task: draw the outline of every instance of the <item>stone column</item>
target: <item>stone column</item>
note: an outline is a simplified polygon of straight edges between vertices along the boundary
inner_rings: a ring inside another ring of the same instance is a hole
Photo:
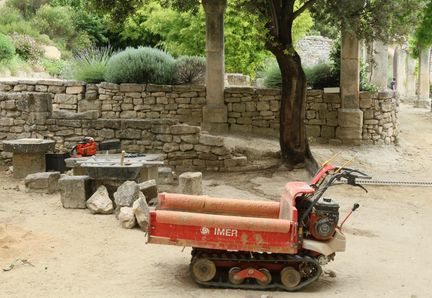
[[[426,108],[431,108],[430,89],[430,48],[421,50],[419,57],[419,76],[418,93],[418,97],[415,103],[415,107]]]
[[[211,131],[225,131],[228,129],[227,118],[227,108],[224,102],[224,18],[224,14],[227,4],[227,0],[203,0],[202,3],[204,8],[206,19],[206,51],[207,55],[206,84],[206,104],[203,109],[203,129]]]
[[[406,100],[409,102],[413,102],[417,100],[416,90],[417,88],[417,78],[416,69],[417,61],[414,59],[409,55],[407,57],[406,65],[407,69],[406,92]]]
[[[396,90],[400,99],[404,102],[407,98],[407,92],[406,88],[407,78],[407,56],[408,54],[406,50],[406,46],[404,45],[402,46],[398,46],[395,51],[393,68],[394,76],[396,79]]]
[[[386,91],[388,82],[387,72],[388,68],[388,45],[383,43],[382,41],[373,41],[373,63],[372,70],[371,83],[375,85],[379,88],[379,91]]]
[[[357,145],[361,144],[362,137],[363,113],[359,108],[359,43],[357,37],[343,30],[342,38],[341,59],[341,82],[340,86],[341,92],[341,108],[338,112],[338,127],[336,133],[337,138],[341,139],[344,144],[353,144]]]

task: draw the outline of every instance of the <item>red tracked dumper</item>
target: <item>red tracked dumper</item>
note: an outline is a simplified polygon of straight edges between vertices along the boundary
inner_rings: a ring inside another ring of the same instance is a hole
[[[351,213],[339,224],[339,205],[332,199],[323,197],[324,192],[336,182],[344,178],[348,184],[364,188],[355,182],[357,178],[371,178],[357,170],[326,165],[319,171],[310,184],[303,182],[290,182],[286,184],[279,202],[213,198],[211,197],[163,193],[159,195],[158,207],[150,212],[150,220],[148,230],[148,243],[193,247],[190,273],[195,282],[203,286],[231,288],[258,289],[280,289],[288,291],[297,291],[317,280],[322,272],[321,266],[333,260],[336,252],[345,251],[345,237],[341,230],[341,226]],[[359,207],[355,204],[352,211]]]

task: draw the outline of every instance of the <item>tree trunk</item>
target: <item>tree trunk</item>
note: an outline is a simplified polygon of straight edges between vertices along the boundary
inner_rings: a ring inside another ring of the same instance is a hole
[[[281,154],[284,161],[291,167],[299,166],[303,164],[312,174],[316,171],[318,166],[312,155],[306,134],[305,123],[305,107],[307,87],[306,77],[301,65],[301,61],[300,56],[295,52],[290,54],[288,50],[282,50],[279,48],[270,49],[276,57],[282,74],[282,91],[280,111],[280,140]]]

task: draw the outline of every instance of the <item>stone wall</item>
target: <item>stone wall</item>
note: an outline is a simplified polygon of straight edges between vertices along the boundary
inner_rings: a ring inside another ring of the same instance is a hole
[[[302,59],[302,64],[308,66],[312,66],[317,64],[321,62],[328,62],[332,46],[334,41],[325,37],[319,36],[307,36],[298,41],[297,46],[298,52]]]
[[[0,140],[32,137],[52,139],[56,141],[56,150],[63,151],[70,148],[85,136],[94,137],[96,141],[116,138],[121,140],[122,148],[128,152],[160,153],[170,166],[181,169],[226,170],[244,165],[248,162],[244,156],[235,156],[233,152],[224,145],[223,138],[202,133],[200,127],[180,124],[174,119],[100,119],[98,113],[90,111],[78,113],[65,111],[52,111],[52,99],[49,94],[37,93],[0,93]],[[2,152],[2,158],[10,158],[10,154]]]
[[[72,81],[50,80],[24,80],[20,81],[0,81],[0,92],[24,93],[28,92],[39,93],[48,93],[51,99],[53,112],[67,112],[78,113],[83,117],[94,119],[169,119],[195,126],[200,126],[203,121],[202,109],[206,102],[206,91],[204,86],[187,85],[183,86],[166,86],[147,84],[117,84],[103,83],[96,85]],[[225,89],[224,97],[228,112],[228,126],[230,132],[250,133],[266,136],[279,137],[279,110],[281,93],[279,89],[264,89],[249,87],[231,87]],[[363,144],[378,144],[395,142],[399,131],[398,127],[396,102],[389,93],[382,92],[378,94],[360,93],[360,107],[363,112],[363,125],[362,130]],[[306,126],[308,136],[318,142],[339,144],[343,142],[338,137],[338,112],[341,107],[340,94],[330,94],[315,90],[309,90],[307,94],[306,109]],[[24,128],[17,126],[14,130],[20,131]],[[111,133],[107,137],[117,137]],[[16,118],[17,124],[22,119]]]
[[[360,108],[363,113],[362,143],[370,145],[377,144],[390,144],[396,142],[399,133],[398,108],[396,100],[390,92],[371,93],[367,92],[360,92]],[[321,91],[308,91],[306,111],[306,121],[307,135],[318,142],[323,143],[342,144],[342,142],[338,137],[338,111],[341,106],[341,99],[339,93],[324,93]]]
[[[205,103],[206,93],[204,86],[194,85],[177,86],[144,84],[120,84],[102,83],[97,85],[74,81],[50,80],[20,80],[16,81],[0,81],[0,92],[25,92],[48,93],[52,96],[53,110],[76,112],[99,111],[101,118],[109,119],[160,119],[165,118],[176,119],[183,123],[194,125],[200,125],[202,121],[202,108]]]
[[[281,93],[279,89],[258,89],[245,87],[243,88],[225,88],[225,103],[228,109],[228,121],[231,132],[242,132],[276,136],[278,135],[279,127],[279,109]]]

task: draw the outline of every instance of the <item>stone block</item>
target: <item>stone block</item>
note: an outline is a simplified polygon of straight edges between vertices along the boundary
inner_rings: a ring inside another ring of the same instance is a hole
[[[70,87],[66,87],[66,94],[83,94],[85,91],[85,86],[68,86]]]
[[[359,101],[359,105],[361,109],[367,109],[371,107],[372,105],[372,98],[360,98]]]
[[[213,146],[217,146],[219,147],[224,145],[224,141],[223,137],[210,135],[206,134],[201,134],[199,138],[199,143],[204,145]]]
[[[160,167],[159,169],[158,167],[158,172],[157,183],[160,184],[172,184],[174,181],[174,176],[171,168],[167,167]]]
[[[357,109],[340,109],[338,112],[338,123],[340,127],[347,128],[357,128],[361,129],[363,125],[363,113],[361,110]]]
[[[309,137],[319,137],[321,134],[321,126],[319,125],[306,125],[306,135]]]
[[[61,201],[64,208],[75,209],[85,209],[87,200],[91,197],[92,181],[89,176],[65,176],[59,180],[59,187],[61,194]]]
[[[39,173],[36,173],[26,176],[25,181],[26,190],[30,192],[47,193],[55,193],[58,189],[58,182],[60,178],[60,172],[43,172]]]
[[[190,126],[185,124],[181,124],[179,125],[175,125],[171,127],[171,133],[176,135],[179,134],[192,134],[199,133],[201,129],[199,128],[201,127],[194,126]]]
[[[141,183],[137,186],[139,186],[139,189],[143,194],[148,202],[152,199],[157,197],[158,195],[158,189],[157,185],[156,180],[152,179]]]
[[[321,137],[327,139],[331,139],[335,137],[335,127],[323,126],[321,130]]]
[[[126,229],[131,229],[135,227],[136,225],[136,221],[134,211],[132,207],[121,207],[119,211],[118,218],[121,226]]]
[[[344,144],[348,144],[344,141],[347,140],[361,140],[362,138],[362,127],[338,127],[336,130],[336,137],[339,139],[343,140]]]
[[[324,102],[327,103],[341,103],[341,98],[339,93],[324,93]]]
[[[202,193],[202,173],[200,172],[184,172],[186,173],[182,173],[179,177],[179,187],[180,193],[185,194],[197,195],[201,195]]]
[[[247,157],[245,156],[235,156],[237,157],[232,157],[234,158],[224,160],[224,166],[227,168],[234,168],[244,166],[248,165],[247,164]]]
[[[216,123],[226,123],[227,121],[227,107],[224,105],[213,105],[207,104],[207,105],[203,107],[203,119],[205,119],[205,122]]]
[[[20,179],[24,178],[28,175],[34,173],[45,172],[45,153],[43,152],[41,153],[33,153],[29,154],[25,153],[14,153],[12,158],[13,170],[13,174],[14,178]]]
[[[134,201],[138,199],[139,197],[139,188],[138,184],[134,181],[127,181],[123,183],[123,184],[119,186],[117,190],[114,194],[114,201],[116,205],[116,210],[117,210],[121,207],[131,207]]]
[[[99,186],[95,193],[87,200],[86,205],[92,214],[112,214],[114,209],[113,208],[113,204],[109,196],[107,189],[104,185],[100,185],[102,186]]]
[[[147,203],[146,198],[141,192],[140,194],[140,198],[133,203],[133,211],[137,222],[141,229],[142,230],[146,232],[148,230],[149,218],[149,207]]]

